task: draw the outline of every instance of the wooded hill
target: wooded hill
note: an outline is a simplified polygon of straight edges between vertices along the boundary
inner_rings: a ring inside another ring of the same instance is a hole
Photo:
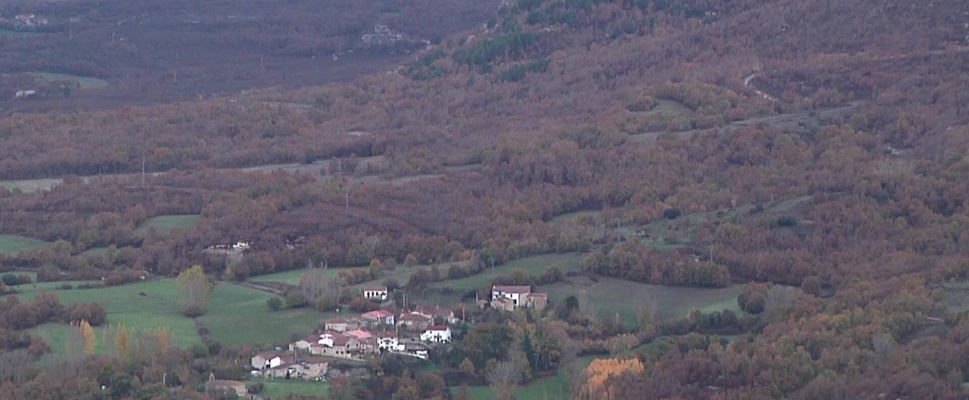
[[[643,282],[702,287],[749,282],[744,299],[758,297],[771,307],[742,307],[761,318],[749,337],[729,342],[691,337],[660,354],[645,350],[626,355],[645,364],[588,384],[573,396],[592,398],[837,398],[856,397],[961,398],[969,373],[965,307],[946,303],[947,285],[969,278],[969,113],[969,88],[966,5],[956,0],[891,5],[876,1],[521,1],[506,3],[486,25],[447,38],[400,67],[348,83],[297,89],[268,89],[226,98],[81,113],[16,114],[0,120],[0,178],[16,179],[102,174],[87,181],[71,176],[47,193],[2,192],[0,232],[63,242],[4,260],[4,266],[43,270],[44,277],[95,277],[107,271],[134,269],[170,276],[197,262],[213,275],[223,272],[222,260],[205,256],[205,246],[252,240],[256,250],[226,279],[314,264],[366,265],[374,259],[403,260],[409,253],[421,262],[471,259],[474,265],[549,252],[586,251],[585,272]],[[197,228],[167,236],[134,232],[147,218],[169,214],[201,214]],[[304,173],[243,173],[239,168],[285,163],[302,163]],[[111,256],[71,257],[91,247],[116,247]],[[772,293],[764,283],[789,285],[800,289]],[[140,186],[142,159],[152,175]],[[636,332],[640,344],[655,339],[649,332]],[[619,220],[627,230],[609,228]]]

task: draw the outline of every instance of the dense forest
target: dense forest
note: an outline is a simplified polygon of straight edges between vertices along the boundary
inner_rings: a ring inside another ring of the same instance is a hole
[[[173,277],[196,264],[215,280],[243,282],[255,276],[316,265],[348,269],[339,276],[351,285],[382,278],[393,264],[462,263],[451,269],[417,273],[399,285],[406,293],[426,291],[429,283],[471,276],[523,257],[553,253],[581,253],[583,276],[678,287],[719,288],[740,284],[739,310],[693,311],[686,318],[662,321],[644,304],[635,326],[593,313],[580,292],[540,312],[508,314],[466,306],[477,323],[465,325],[453,347],[431,353],[442,372],[419,371],[392,357],[373,362],[370,378],[333,380],[327,398],[467,398],[466,385],[491,384],[498,398],[512,398],[514,384],[565,373],[573,399],[702,398],[966,398],[969,375],[969,308],[960,294],[969,275],[969,77],[969,7],[957,0],[898,5],[875,1],[517,0],[449,13],[447,4],[423,15],[430,2],[335,2],[333,24],[310,23],[322,6],[298,1],[238,30],[226,19],[221,45],[232,48],[242,42],[280,56],[330,54],[351,49],[345,37],[357,37],[379,22],[434,40],[389,70],[325,86],[271,87],[229,96],[78,112],[15,113],[0,119],[0,234],[40,239],[52,245],[0,256],[3,272],[34,272],[38,281],[100,280],[114,286],[150,277]],[[210,398],[190,388],[213,372],[237,377],[253,349],[245,345],[185,350],[169,344],[166,331],[131,332],[152,351],[116,345],[108,355],[52,354],[48,344],[25,331],[45,322],[105,324],[105,311],[95,303],[62,305],[52,294],[0,301],[0,398],[27,398],[103,398],[107,386],[115,398]],[[147,220],[165,215],[198,215],[197,226],[168,233],[138,230]],[[150,58],[111,71],[112,60],[71,72],[109,77],[152,72]],[[541,286],[564,280],[559,270],[538,276],[521,273],[491,278],[491,283]],[[243,240],[253,245],[233,268],[205,249]],[[35,12],[63,15],[85,12],[87,2],[49,3]],[[176,370],[185,390],[175,395],[156,375]],[[45,44],[57,49],[72,38],[59,29]],[[4,52],[35,44],[24,39],[3,40]],[[109,3],[152,15],[152,5]],[[464,298],[487,297],[491,286],[469,290]],[[247,1],[239,5],[259,14],[264,2]],[[90,59],[73,52],[56,58],[62,62]],[[204,15],[204,10],[186,2],[184,15]],[[27,61],[0,57],[14,71]],[[57,182],[44,190],[29,190],[46,178]],[[14,293],[20,284],[15,275],[2,291]],[[583,355],[600,358],[580,367]]]

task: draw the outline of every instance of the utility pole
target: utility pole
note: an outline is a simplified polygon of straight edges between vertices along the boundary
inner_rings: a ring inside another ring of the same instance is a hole
[[[346,189],[345,198],[345,205],[347,211],[349,208],[349,198],[350,192],[352,188],[352,183],[348,183],[348,185]]]
[[[619,218],[617,218],[617,244],[621,242],[621,217]]]

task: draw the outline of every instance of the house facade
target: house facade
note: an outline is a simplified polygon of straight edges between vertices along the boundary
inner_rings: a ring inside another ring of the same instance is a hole
[[[531,292],[530,286],[514,286],[494,285],[492,289],[492,299],[491,306],[494,308],[509,311],[519,307],[525,307],[543,309],[547,304],[547,293]]]
[[[451,332],[449,327],[445,325],[434,325],[428,327],[421,335],[420,337],[422,341],[436,343],[451,343]]]
[[[283,363],[282,357],[287,354],[280,352],[259,352],[251,358],[251,366],[255,369],[260,370],[277,367]]]
[[[309,356],[298,359],[292,358],[285,360],[283,364],[265,370],[262,375],[267,378],[276,379],[301,379],[308,380],[322,378],[326,373],[328,369],[328,362],[321,357],[316,357]]]
[[[531,291],[530,286],[514,286],[494,285],[492,291],[492,301],[497,300],[500,298],[505,298],[511,300],[516,307],[525,305],[528,295]]]
[[[389,292],[387,286],[367,286],[362,289],[364,297],[370,300],[379,301],[383,301],[387,300]]]
[[[379,351],[399,352],[403,352],[405,350],[405,346],[399,342],[399,339],[397,333],[393,331],[387,331],[383,332],[378,332],[374,334]]]
[[[444,307],[435,306],[433,307],[427,307],[419,308],[416,312],[429,317],[436,322],[439,319],[443,320],[443,324],[454,324],[460,321],[456,317],[453,309]]]
[[[360,329],[362,325],[361,321],[355,318],[350,318],[339,316],[338,317],[328,318],[323,321],[325,330],[330,330],[338,332],[344,332],[352,330]]]

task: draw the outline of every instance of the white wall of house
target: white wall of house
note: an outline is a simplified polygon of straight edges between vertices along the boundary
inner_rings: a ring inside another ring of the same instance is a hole
[[[436,330],[428,330],[421,334],[421,340],[424,341],[440,343],[449,343],[451,340],[451,333],[449,328],[442,331]]]
[[[515,306],[519,306],[524,305],[522,301],[523,297],[521,293],[509,293],[502,291],[493,291],[492,296],[493,294],[492,300],[496,300],[501,297],[507,298],[513,300]]]

